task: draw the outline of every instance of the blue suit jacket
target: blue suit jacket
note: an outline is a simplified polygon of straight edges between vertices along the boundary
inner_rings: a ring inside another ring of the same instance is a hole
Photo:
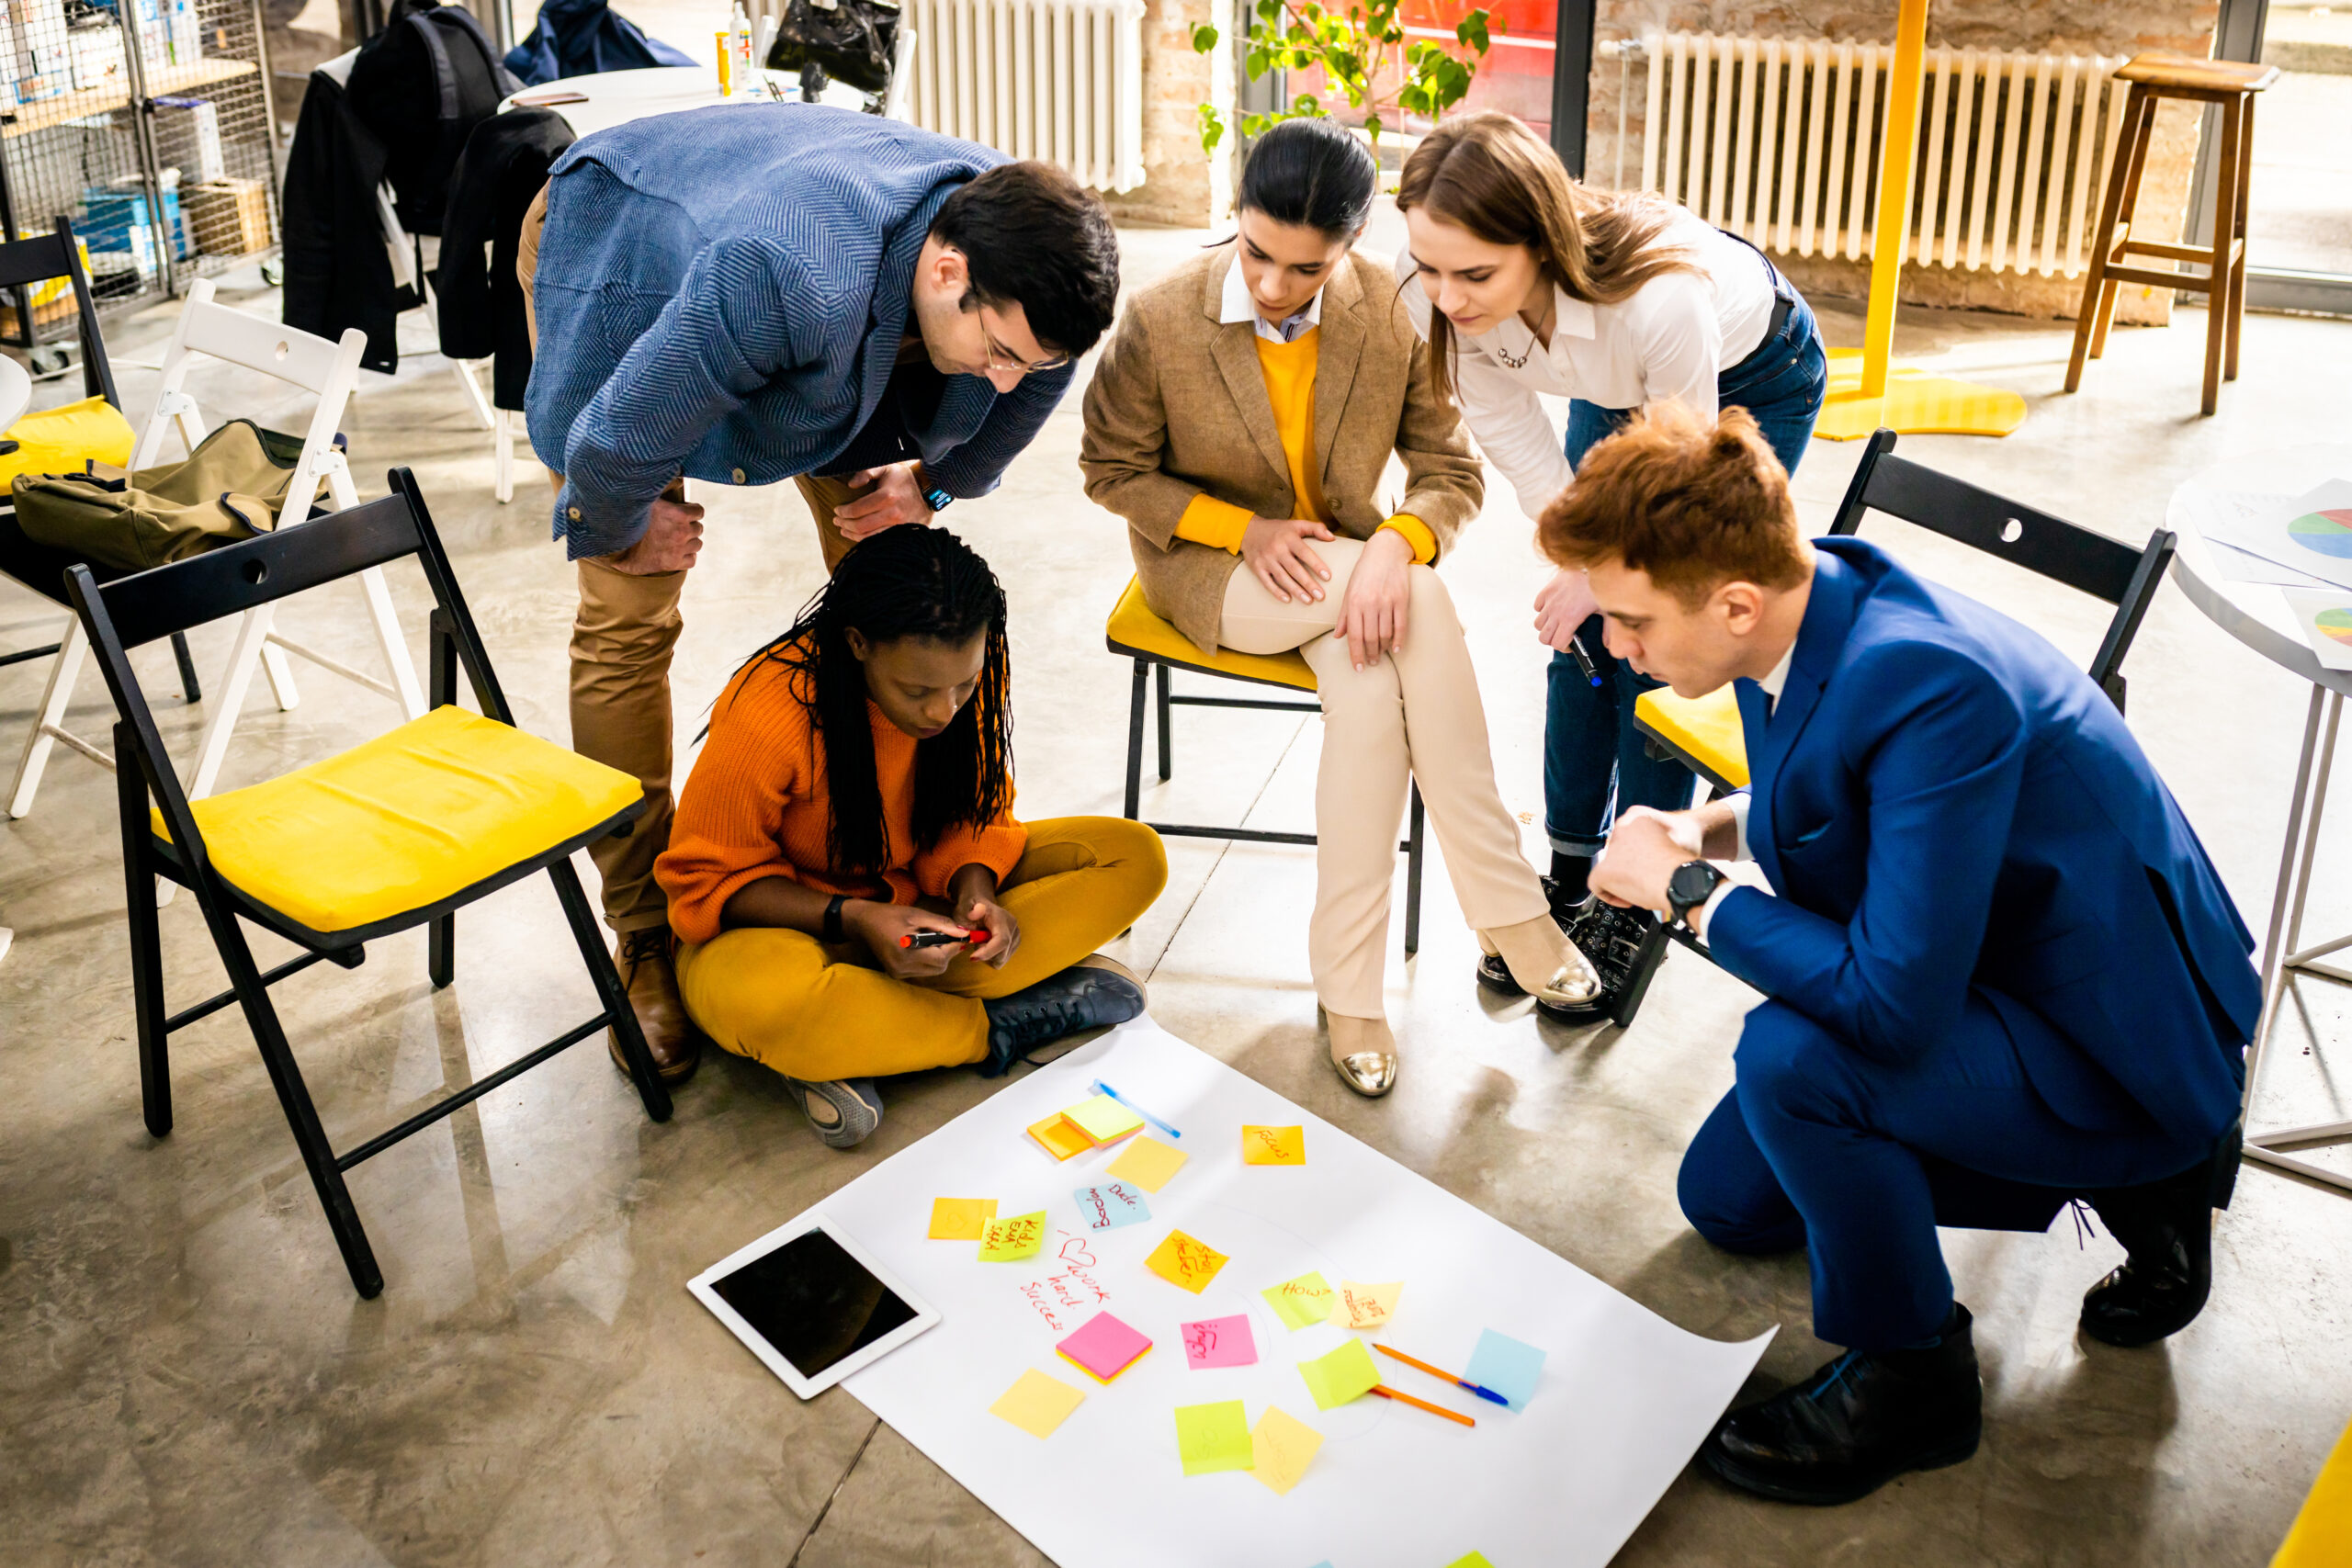
[[[1858,538],[1816,540],[1817,570],[1784,693],[1768,720],[1758,684],[1736,682],[1752,779],[1747,842],[1779,897],[1745,887],[1729,894],[1708,921],[1708,943],[1722,966],[1879,1061],[1918,1057],[1956,1024],[1972,987],[2001,1010],[2029,1009],[2057,1031],[2018,1032],[2022,1066],[2038,1093],[2068,1122],[2098,1129],[2144,1115],[2183,1138],[2216,1135],[2238,1111],[2237,1060],[2260,1009],[2251,938],[2187,820],[2108,698],[2041,637],[1976,602],[1922,581]]]
[[[962,182],[1007,160],[998,152],[876,117],[815,106],[742,104],[646,118],[583,138],[552,166],[534,296],[538,344],[526,405],[534,448],[559,458],[567,484],[555,507],[554,530],[573,558],[618,551],[643,535],[650,502],[673,477],[758,485],[819,470],[846,446],[881,399],[907,324],[918,254],[939,207]],[[931,482],[961,498],[985,494],[1059,401],[1072,372],[1033,373],[1001,397],[983,377],[951,376],[931,429],[914,434]]]

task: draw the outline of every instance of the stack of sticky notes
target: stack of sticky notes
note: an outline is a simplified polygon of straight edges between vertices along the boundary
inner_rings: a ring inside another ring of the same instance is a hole
[[[1107,1312],[1100,1312],[1057,1346],[1057,1354],[1102,1384],[1109,1384],[1152,1348],[1152,1340]]]
[[[1065,1160],[1085,1151],[1118,1142],[1143,1129],[1144,1119],[1107,1095],[1100,1094],[1045,1119],[1026,1129],[1029,1136],[1057,1160]]]

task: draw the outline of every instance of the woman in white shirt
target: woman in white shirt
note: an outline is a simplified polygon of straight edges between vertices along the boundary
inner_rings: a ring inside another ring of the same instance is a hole
[[[1585,452],[1647,403],[1674,399],[1711,418],[1721,406],[1746,407],[1788,471],[1799,464],[1826,392],[1826,360],[1810,309],[1758,249],[1655,196],[1593,192],[1569,177],[1547,144],[1517,118],[1491,111],[1444,121],[1405,162],[1397,198],[1411,242],[1396,269],[1414,326],[1430,343],[1438,385],[1455,398],[1487,461],[1506,475],[1531,519],[1569,484]],[[1605,1016],[1628,978],[1650,917],[1588,897],[1587,874],[1614,817],[1639,804],[1670,811],[1689,806],[1693,777],[1680,763],[1649,757],[1633,721],[1635,697],[1657,684],[1611,656],[1582,573],[1560,571],[1536,595],[1537,631],[1555,651],[1548,677],[1544,791],[1554,910],[1600,974],[1604,988],[1590,1003],[1564,1006],[1538,998],[1542,1011],[1571,1022]],[[1564,441],[1540,403],[1544,392],[1572,399]],[[1507,969],[1487,962],[1479,979],[1495,990],[1516,993]]]

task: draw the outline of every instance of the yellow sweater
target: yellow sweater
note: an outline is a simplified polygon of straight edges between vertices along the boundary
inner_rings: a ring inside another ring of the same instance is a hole
[[[1314,390],[1317,371],[1319,328],[1315,326],[1289,344],[1278,344],[1256,335],[1256,348],[1293,488],[1303,515],[1329,524],[1331,520],[1313,461]],[[1176,536],[1238,553],[1251,512],[1203,492],[1193,499],[1176,525]],[[1434,535],[1419,517],[1400,513],[1382,525],[1399,533],[1412,549],[1415,561],[1427,564],[1437,553]]]

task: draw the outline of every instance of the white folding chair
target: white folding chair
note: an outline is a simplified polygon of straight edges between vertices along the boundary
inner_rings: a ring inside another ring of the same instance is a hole
[[[411,289],[437,330],[437,302],[428,276],[419,270],[417,264],[427,241],[437,251],[437,237],[412,237],[399,220],[390,188],[379,184],[376,192],[378,213],[396,287]],[[496,462],[494,491],[496,500],[503,505],[512,500],[515,416],[494,407],[477,378],[476,367],[487,367],[492,362],[452,359],[447,361],[481,425],[493,434]],[[425,261],[427,271],[437,263],[437,256]]]

